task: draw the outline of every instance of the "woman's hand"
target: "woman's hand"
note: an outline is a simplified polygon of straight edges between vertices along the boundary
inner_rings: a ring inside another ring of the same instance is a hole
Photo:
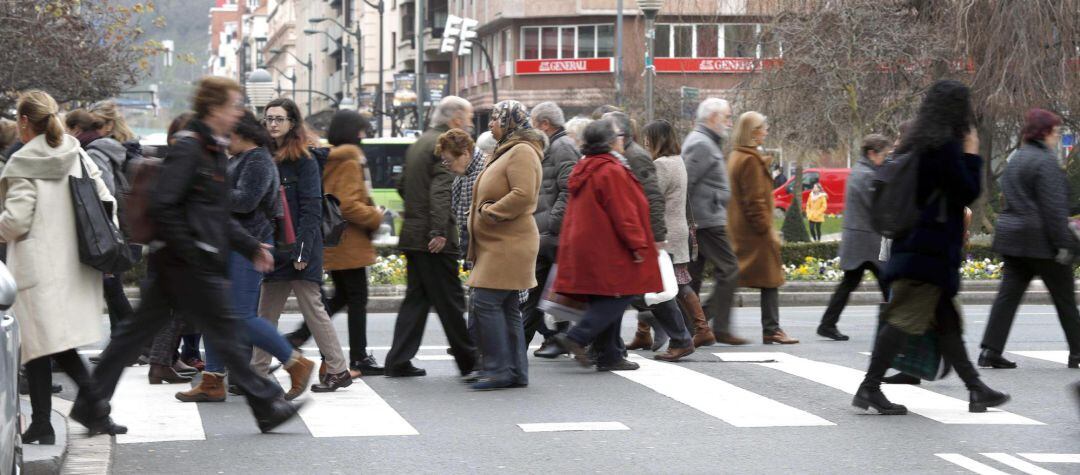
[[[294,268],[299,271],[302,271],[307,267],[308,263],[306,262],[298,261],[293,263]]]
[[[978,155],[980,143],[977,130],[973,126],[965,136],[963,144],[964,152],[968,154]]]
[[[635,250],[636,251],[632,251],[633,261],[633,263],[638,264],[643,263],[645,259],[641,256],[639,252]]]

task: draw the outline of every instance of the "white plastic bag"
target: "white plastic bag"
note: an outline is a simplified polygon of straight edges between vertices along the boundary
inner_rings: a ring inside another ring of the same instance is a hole
[[[645,304],[650,306],[669,301],[676,297],[678,290],[678,285],[670,255],[665,251],[659,251],[658,262],[663,284],[663,291],[659,293],[648,293],[644,295]]]

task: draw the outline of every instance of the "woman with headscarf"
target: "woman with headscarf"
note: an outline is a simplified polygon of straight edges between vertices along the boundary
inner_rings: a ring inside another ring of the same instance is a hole
[[[467,284],[472,292],[469,312],[476,320],[483,367],[480,377],[471,387],[477,390],[487,390],[511,387],[525,387],[528,383],[527,353],[519,296],[521,290],[536,287],[535,263],[539,248],[539,232],[533,216],[537,203],[542,175],[541,160],[544,141],[542,134],[530,128],[528,111],[520,102],[509,100],[496,104],[489,124],[493,137],[498,141],[494,153],[475,182],[468,224],[469,236],[467,260],[474,264]]]

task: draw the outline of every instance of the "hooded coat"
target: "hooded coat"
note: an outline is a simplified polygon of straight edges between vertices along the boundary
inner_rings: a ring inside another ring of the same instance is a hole
[[[324,268],[328,271],[358,269],[374,264],[376,260],[375,251],[370,235],[382,224],[382,215],[372,203],[364,178],[363,167],[363,154],[359,146],[346,144],[331,148],[322,175],[324,193],[331,194],[339,199],[342,216],[348,224],[337,246],[324,249]]]
[[[470,287],[505,290],[521,290],[536,287],[535,266],[540,241],[537,223],[533,216],[536,207],[543,174],[541,163],[543,138],[535,129],[519,129],[499,146],[479,176],[473,190],[473,205],[469,215],[469,236],[468,259],[475,264],[467,283]]]
[[[570,195],[560,237],[560,250],[557,260],[558,269],[554,287],[555,291],[564,294],[614,296],[630,296],[659,291],[663,288],[650,219],[649,205],[641,186],[630,170],[611,154],[586,156],[576,165],[569,179]],[[635,251],[642,257],[643,262],[635,263],[632,256]]]
[[[81,160],[81,148],[76,138],[65,135],[61,144],[55,148],[49,146],[44,135],[39,135],[10,157],[0,177],[0,240],[7,244],[7,263],[17,283],[18,293],[13,311],[19,322],[22,362],[100,341],[104,336],[100,316],[103,306],[102,273],[80,262],[75,217],[68,177],[83,175],[81,161],[95,182],[99,198],[106,202],[115,202],[93,160]]]

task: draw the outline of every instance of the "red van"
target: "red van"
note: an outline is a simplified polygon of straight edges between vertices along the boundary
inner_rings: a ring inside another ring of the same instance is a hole
[[[802,170],[803,187],[801,205],[805,211],[808,197],[814,185],[820,182],[828,197],[827,214],[842,214],[844,207],[846,182],[850,172],[849,168],[810,168]],[[791,202],[794,185],[794,176],[782,185],[774,190],[774,203],[777,209],[786,211]]]

